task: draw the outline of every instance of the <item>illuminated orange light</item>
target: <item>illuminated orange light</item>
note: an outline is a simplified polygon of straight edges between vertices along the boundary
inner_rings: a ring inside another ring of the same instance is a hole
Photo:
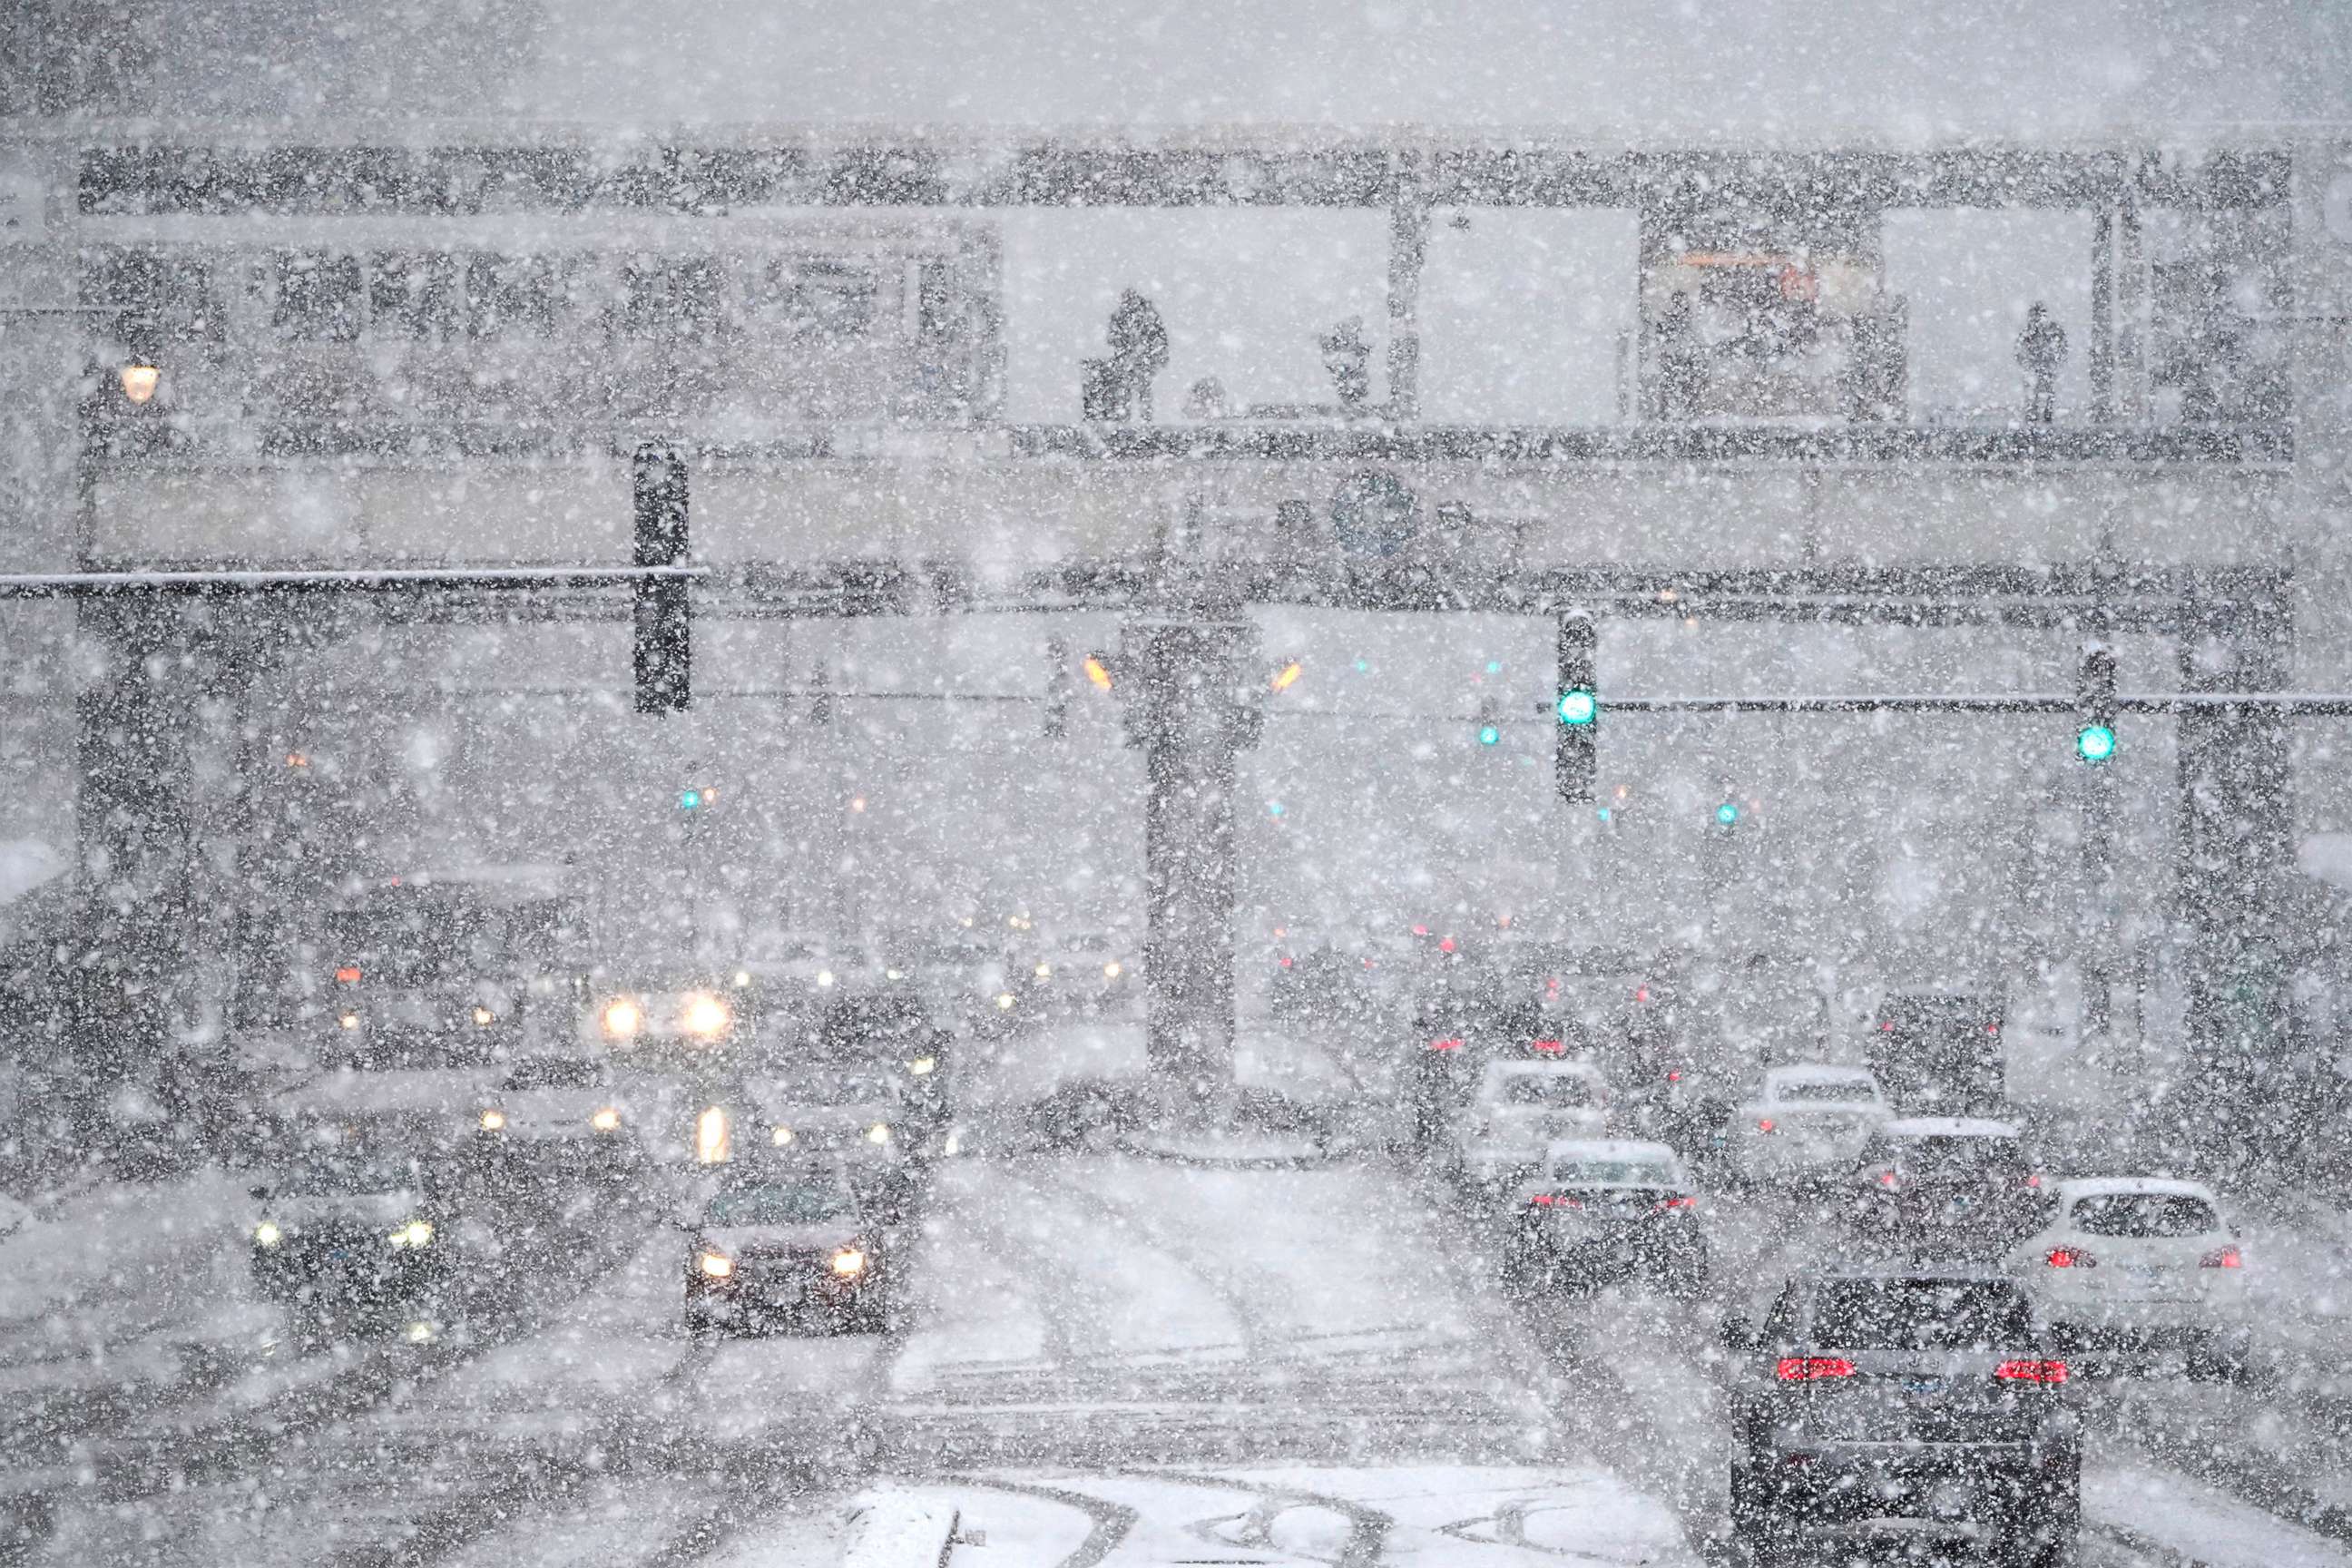
[[[334,977],[339,984],[352,984],[360,982],[363,976],[361,967],[346,965],[339,968],[335,971]]]
[[[1272,689],[1277,692],[1286,690],[1298,679],[1303,672],[1303,666],[1299,661],[1294,660],[1284,667],[1273,679]]]
[[[1083,666],[1084,672],[1090,683],[1099,689],[1108,691],[1113,686],[1112,673],[1100,655],[1089,655],[1085,660]]]

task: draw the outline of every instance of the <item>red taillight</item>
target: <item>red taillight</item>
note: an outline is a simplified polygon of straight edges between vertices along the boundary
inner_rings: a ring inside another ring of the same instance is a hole
[[[1537,1194],[1532,1195],[1530,1202],[1533,1206],[1555,1206],[1579,1208],[1582,1206],[1580,1199],[1570,1195],[1559,1194]]]
[[[2027,1176],[2024,1184],[2030,1189],[2040,1189],[2043,1184],[2042,1175],[2037,1173]]]
[[[1678,1069],[1669,1071],[1667,1075],[1668,1082],[1680,1082],[1683,1078],[1683,1073]]]
[[[1695,1207],[1696,1198],[1691,1195],[1677,1195],[1664,1200],[1657,1206],[1662,1210],[1686,1209]]]
[[[2059,1268],[2085,1268],[2096,1267],[2095,1259],[2087,1251],[2062,1246],[2050,1250],[2045,1257],[2045,1262],[2050,1267]]]
[[[2059,1384],[2068,1380],[2068,1363],[2062,1360],[2013,1360],[2000,1363],[1995,1367],[1994,1375],[1997,1381]]]
[[[1899,1177],[1896,1172],[1890,1170],[1881,1172],[1877,1182],[1881,1187],[1891,1189],[1899,1185]]]
[[[1288,969],[1293,966],[1293,958],[1287,954],[1277,957],[1277,963],[1281,968]]]
[[[1776,1370],[1780,1381],[1809,1381],[1849,1377],[1854,1373],[1854,1363],[1848,1359],[1831,1357],[1793,1357],[1778,1360]]]
[[[352,984],[360,982],[363,976],[360,967],[345,965],[337,969],[334,975],[336,982],[343,984]]]
[[[1465,1043],[1461,1037],[1446,1037],[1432,1040],[1430,1048],[1436,1051],[1446,1052],[1462,1050]]]
[[[2240,1248],[2234,1246],[2228,1246],[2209,1253],[2200,1258],[2200,1268],[2238,1268],[2243,1266]]]
[[[1774,1131],[1777,1124],[1772,1119],[1767,1118],[1758,1119],[1756,1125],[1758,1131],[1768,1133]]]
[[[1531,1050],[1538,1054],[1549,1055],[1559,1055],[1564,1052],[1564,1043],[1559,1039],[1538,1039],[1531,1042]]]

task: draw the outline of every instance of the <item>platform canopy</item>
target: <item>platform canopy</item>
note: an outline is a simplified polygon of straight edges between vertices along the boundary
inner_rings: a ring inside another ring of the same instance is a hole
[[[93,79],[100,113],[270,125],[511,120],[584,128],[775,127],[1055,131],[1316,128],[1432,132],[1525,129],[1600,142],[1922,146],[1973,141],[2102,142],[2204,128],[2218,136],[2276,134],[2294,125],[2352,121],[2352,8],[2323,0],[2090,0],[2058,6],[2024,0],[1690,0],[1675,5],[1597,0],[1492,0],[1470,6],[1411,0],[923,0],[874,5],[814,0],[167,0],[126,9],[125,25],[83,43],[110,58]]]

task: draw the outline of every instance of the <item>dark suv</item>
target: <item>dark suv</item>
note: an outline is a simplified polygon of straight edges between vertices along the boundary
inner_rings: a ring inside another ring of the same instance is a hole
[[[1732,1393],[1735,1453],[1729,1482],[1733,1528],[1761,1564],[1785,1561],[1805,1549],[1807,1531],[1864,1531],[1893,1522],[1991,1545],[2004,1563],[2067,1562],[2078,1525],[2080,1425],[2066,1395],[2067,1363],[2054,1356],[2018,1283],[1995,1273],[1927,1268],[1896,1272],[1832,1272],[1788,1281],[1758,1332],[1734,1320],[1725,1336],[1743,1360]]]

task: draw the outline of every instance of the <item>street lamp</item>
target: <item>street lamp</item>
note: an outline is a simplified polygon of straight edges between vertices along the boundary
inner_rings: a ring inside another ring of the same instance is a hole
[[[123,365],[120,372],[121,387],[126,399],[134,405],[144,405],[152,399],[158,389],[161,372],[158,366],[143,359],[136,359]]]

